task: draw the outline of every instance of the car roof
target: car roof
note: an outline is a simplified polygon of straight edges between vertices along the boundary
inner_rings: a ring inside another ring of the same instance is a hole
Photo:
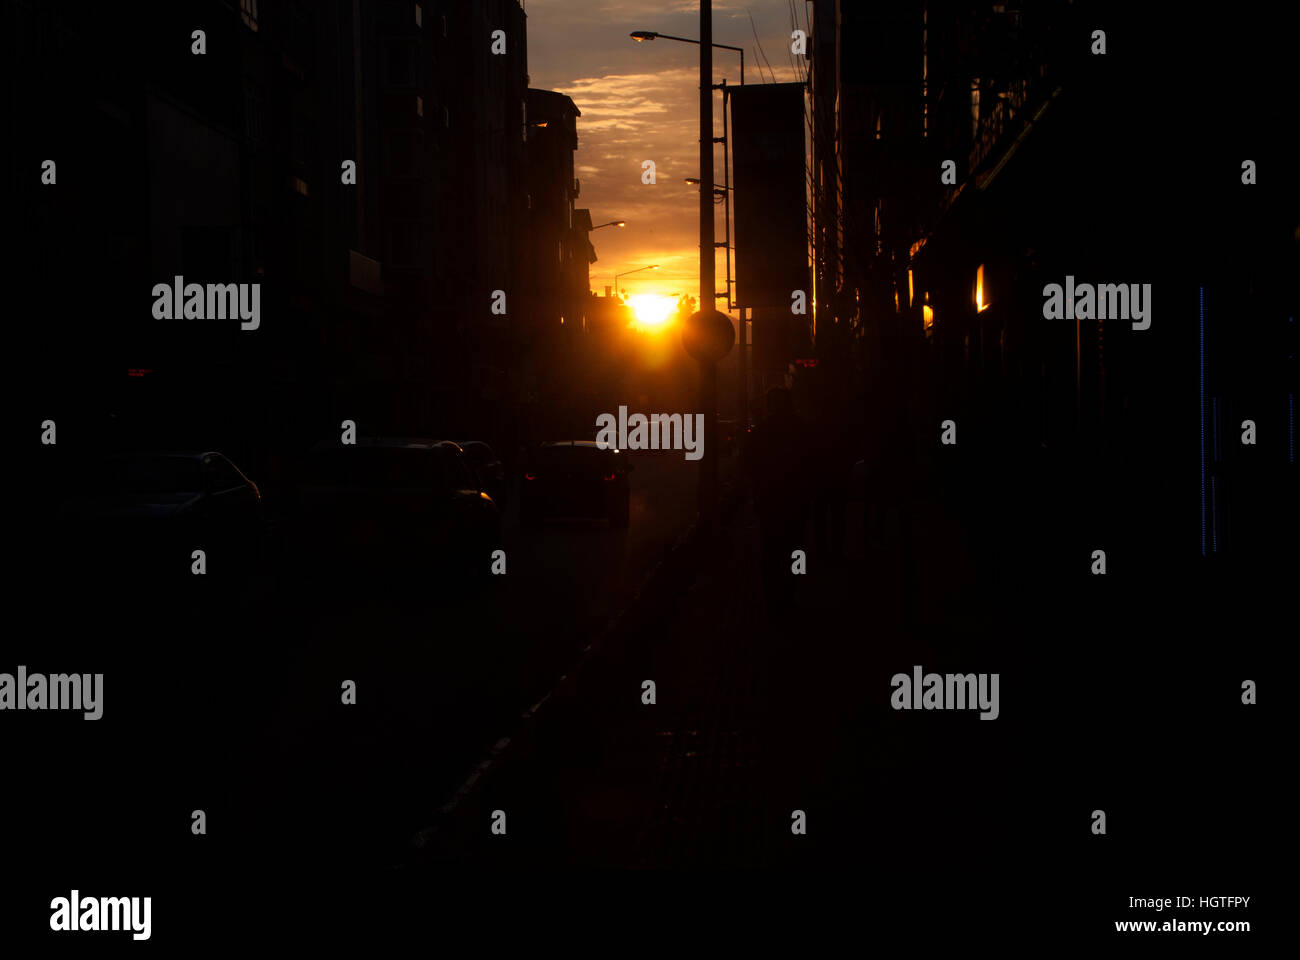
[[[438,441],[425,438],[407,437],[357,437],[355,447],[365,449],[399,449],[432,450],[445,447],[460,451],[459,445],[451,441]],[[344,446],[333,440],[323,440],[313,448],[313,452],[324,452],[340,449]]]
[[[627,457],[626,450],[593,441],[551,441],[538,444],[537,455],[548,453],[552,451],[574,451],[573,456],[579,456],[578,451],[597,451],[612,457],[623,459]]]
[[[196,460],[212,456],[225,456],[217,451],[127,451],[111,454],[109,459],[118,460],[145,459],[163,459]]]

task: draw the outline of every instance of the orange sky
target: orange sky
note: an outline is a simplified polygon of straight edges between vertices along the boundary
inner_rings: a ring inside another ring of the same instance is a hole
[[[638,43],[628,35],[638,29],[695,38],[699,35],[698,3],[680,0],[527,0],[530,78],[532,87],[556,90],[572,97],[580,110],[575,176],[582,182],[577,206],[590,208],[594,224],[623,218],[625,228],[607,227],[591,234],[599,261],[591,265],[591,287],[602,295],[614,273],[657,262],[662,268],[621,277],[618,287],[632,294],[698,294],[699,193],[682,178],[699,176],[698,46],[664,39]],[[791,12],[789,0],[713,0],[714,42],[744,47],[746,84],[771,81],[755,40],[755,30],[778,83],[797,79],[790,52]],[[739,53],[715,49],[713,82],[739,83]],[[655,161],[658,182],[650,186],[641,183],[642,161]],[[716,289],[725,292],[725,250],[717,250]],[[722,136],[721,94],[715,96],[714,135]],[[715,175],[722,184],[723,146],[715,146]],[[723,207],[718,205],[715,230],[718,243],[724,239]],[[806,29],[803,0],[794,0],[800,29]]]

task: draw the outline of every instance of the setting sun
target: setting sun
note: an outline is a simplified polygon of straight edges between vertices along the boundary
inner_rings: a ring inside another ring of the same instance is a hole
[[[637,294],[628,297],[628,304],[633,309],[635,318],[633,325],[638,329],[648,332],[655,332],[666,326],[676,310],[676,300],[672,297],[655,294]]]

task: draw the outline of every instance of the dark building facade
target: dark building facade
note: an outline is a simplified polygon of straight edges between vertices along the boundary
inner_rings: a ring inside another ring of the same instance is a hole
[[[574,210],[581,186],[575,175],[575,152],[578,146],[577,122],[580,112],[570,97],[555,92],[530,88],[527,92],[527,164],[526,233],[528,241],[521,263],[524,273],[521,288],[526,330],[520,340],[528,354],[524,363],[525,382],[536,397],[547,400],[565,395],[567,378],[560,369],[581,345],[586,325],[585,313],[588,299],[588,268],[595,255],[589,239],[590,214]]]
[[[11,21],[21,74],[30,78],[31,95],[18,98],[17,120],[30,147],[16,162],[23,173],[19,214],[37,230],[24,253],[24,270],[49,285],[70,262],[98,294],[99,318],[54,342],[49,327],[30,331],[32,352],[62,357],[39,409],[61,411],[69,436],[115,443],[164,436],[222,449],[274,487],[271,451],[301,448],[353,419],[362,433],[495,435],[509,417],[516,313],[492,313],[492,290],[516,291],[523,230],[527,22],[518,0],[466,4],[447,0],[345,0],[311,4],[294,0],[188,3],[145,3],[131,13],[89,5],[74,12],[37,3],[15,3]],[[193,283],[259,283],[261,322],[255,331],[231,321],[152,318],[150,289],[177,276]],[[76,236],[38,231],[73,209],[84,229]],[[40,163],[57,162],[57,184],[40,185]]]
[[[1271,206],[1243,182],[1243,158],[1287,156],[1267,98],[1243,104],[1195,64],[1196,23],[1109,2],[980,3],[911,0],[886,5],[815,1],[810,63],[817,353],[855,357],[872,451],[928,444],[942,420],[953,419],[974,449],[996,452],[1078,507],[1051,540],[1058,545],[1102,531],[1138,555],[1150,556],[1176,542],[1184,558],[1233,542],[1231,516],[1255,518],[1237,538],[1266,536],[1254,504],[1278,500],[1264,493],[1255,450],[1237,442],[1244,405],[1267,409],[1280,420],[1288,395],[1277,385],[1276,358],[1287,355],[1294,295],[1286,289],[1286,247],[1293,239],[1294,187],[1274,180]],[[1063,318],[1045,316],[1045,289],[1076,283],[1150,285],[1151,328],[1135,329],[1133,318],[1084,309]],[[1259,90],[1294,89],[1269,38],[1243,16],[1223,25],[1222,48],[1245,52],[1235,67]],[[1184,466],[1157,506],[1138,507],[1124,491],[1136,478],[1161,476],[1170,461]],[[1157,47],[1186,50],[1188,70],[1175,84],[1153,79],[1143,51]],[[1171,144],[1168,158],[1128,147],[1153,141]],[[1239,375],[1257,369],[1256,385],[1275,384],[1267,401]],[[1259,321],[1231,329],[1228,315],[1245,311]]]

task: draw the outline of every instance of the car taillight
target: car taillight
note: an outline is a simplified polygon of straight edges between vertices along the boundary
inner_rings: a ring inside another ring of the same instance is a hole
[[[616,474],[612,473],[605,477],[605,481],[611,481],[615,480]]]
[[[529,473],[525,473],[524,478],[529,481],[536,479],[534,475]]]

